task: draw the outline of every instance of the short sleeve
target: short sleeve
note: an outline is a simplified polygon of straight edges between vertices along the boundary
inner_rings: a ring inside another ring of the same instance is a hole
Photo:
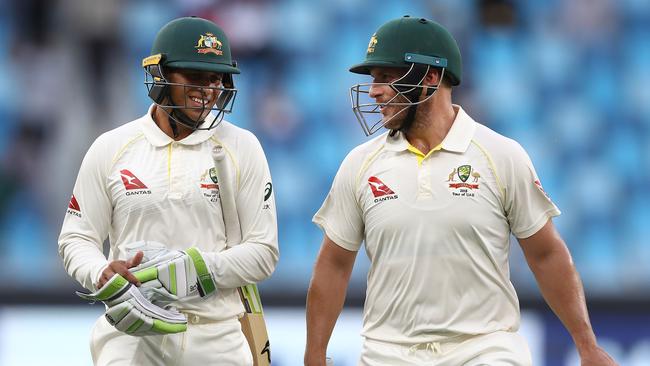
[[[341,165],[337,173],[331,188],[323,204],[313,218],[313,222],[321,228],[328,237],[338,245],[345,249],[352,251],[358,251],[363,240],[364,226],[362,215],[356,193],[356,171],[353,156],[351,152],[346,158]]]
[[[518,238],[526,238],[531,236],[543,227],[551,217],[560,215],[560,211],[552,201],[543,188],[539,178],[528,155],[520,145],[515,143],[513,150],[509,157],[509,165],[507,170],[505,198],[505,209],[512,233]]]

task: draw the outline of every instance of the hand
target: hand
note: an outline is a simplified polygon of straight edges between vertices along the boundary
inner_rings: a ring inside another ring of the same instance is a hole
[[[134,256],[129,259],[125,261],[121,260],[112,261],[104,270],[101,275],[99,281],[97,285],[97,289],[101,289],[104,285],[107,282],[116,274],[120,275],[128,281],[138,286],[142,285],[140,282],[128,269],[138,266],[142,261],[144,254],[142,251],[138,251]]]
[[[582,366],[617,366],[618,364],[614,361],[612,357],[607,354],[601,347],[597,346],[593,348],[580,354]]]
[[[79,297],[91,301],[102,301],[107,307],[105,317],[110,324],[120,331],[135,336],[141,336],[176,333],[187,331],[187,319],[185,315],[174,309],[165,309],[153,304],[134,286],[119,274],[115,274],[110,280],[106,282],[102,289],[90,294],[86,293],[76,292]]]
[[[190,297],[204,297],[216,293],[217,287],[209,267],[206,263],[201,252],[196,248],[190,248],[184,251],[173,251],[159,256],[133,269],[133,275],[144,284],[141,289],[147,288],[146,297],[152,298],[154,292],[165,300],[178,300]]]

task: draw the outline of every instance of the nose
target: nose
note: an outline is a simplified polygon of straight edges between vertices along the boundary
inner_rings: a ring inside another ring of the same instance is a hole
[[[374,83],[373,82],[370,86],[369,91],[369,97],[375,99],[383,93],[383,89],[382,89],[384,85],[378,85]]]

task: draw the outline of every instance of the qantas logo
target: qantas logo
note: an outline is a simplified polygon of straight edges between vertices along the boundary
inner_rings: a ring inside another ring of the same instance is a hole
[[[120,171],[122,180],[126,190],[141,189],[147,189],[147,186],[143,183],[132,173],[129,170],[125,169]]]
[[[71,214],[78,217],[81,217],[81,212],[80,207],[77,201],[75,195],[74,197],[74,193],[71,197],[68,208],[67,213]]]
[[[120,171],[122,181],[127,192],[126,193],[127,196],[131,195],[142,194],[151,194],[151,192],[145,184],[131,172],[126,169]]]
[[[398,195],[378,178],[374,176],[368,177],[368,183],[375,198],[375,203],[382,201],[398,198]]]
[[[78,203],[75,196],[74,197],[74,193],[71,197],[68,208],[78,211],[81,211]]]
[[[378,178],[374,176],[371,176],[368,180],[371,189],[374,196],[375,197],[379,197],[387,195],[391,195],[395,193],[388,187]]]

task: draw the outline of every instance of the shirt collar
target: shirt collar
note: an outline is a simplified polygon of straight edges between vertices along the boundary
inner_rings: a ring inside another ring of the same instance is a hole
[[[153,146],[160,147],[167,145],[175,141],[171,137],[165,134],[158,126],[152,118],[153,109],[156,104],[152,104],[149,108],[147,114],[140,119],[140,126],[146,138]],[[197,145],[209,139],[215,132],[214,128],[210,130],[197,130],[193,132],[188,136],[181,140],[177,141],[177,143],[185,145]],[[210,119],[212,115],[209,115],[206,119]]]
[[[455,119],[450,129],[441,144],[443,150],[455,152],[465,152],[470,144],[476,128],[476,122],[458,105],[453,105],[453,108],[457,111]],[[388,132],[386,135],[386,141],[385,146],[388,151],[403,151],[408,149],[409,143],[401,132],[397,132],[392,138]]]

